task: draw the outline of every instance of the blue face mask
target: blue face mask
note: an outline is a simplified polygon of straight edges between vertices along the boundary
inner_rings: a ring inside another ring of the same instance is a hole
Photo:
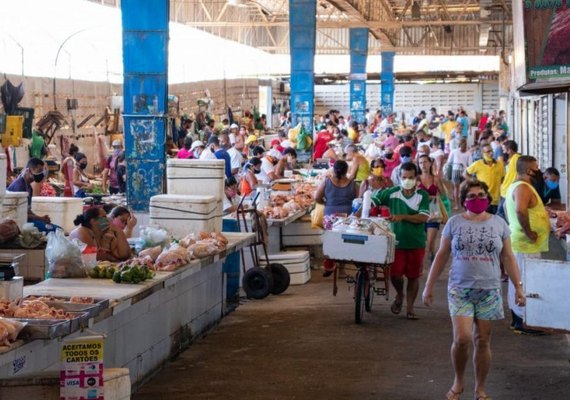
[[[545,179],[545,184],[548,190],[554,190],[558,188],[559,187],[559,183],[548,179],[546,181]]]

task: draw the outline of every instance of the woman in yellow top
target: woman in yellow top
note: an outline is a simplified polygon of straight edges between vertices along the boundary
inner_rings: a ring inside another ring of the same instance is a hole
[[[358,143],[359,139],[359,133],[358,124],[356,121],[352,121],[348,130],[348,137],[352,142],[353,143]]]
[[[345,151],[346,155],[346,161],[350,163],[350,167],[348,172],[348,176],[350,180],[354,179],[358,183],[365,181],[368,177],[370,173],[370,165],[365,157],[359,153],[357,148],[354,144],[347,146]]]

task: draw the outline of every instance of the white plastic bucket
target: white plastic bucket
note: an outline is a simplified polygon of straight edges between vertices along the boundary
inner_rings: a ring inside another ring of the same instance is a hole
[[[27,222],[28,206],[28,192],[14,192],[6,191],[2,202],[1,219],[11,219],[15,221],[20,228]]]
[[[79,198],[59,197],[32,197],[32,211],[36,214],[42,216],[47,214],[50,218],[52,223],[61,227],[67,233],[71,232],[75,227],[73,222],[76,217],[83,212],[83,200]]]

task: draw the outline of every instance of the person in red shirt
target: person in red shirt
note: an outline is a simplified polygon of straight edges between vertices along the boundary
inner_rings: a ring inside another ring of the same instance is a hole
[[[335,139],[334,134],[334,124],[332,121],[328,121],[325,130],[320,131],[317,135],[315,142],[314,149],[314,159],[316,160],[323,157],[323,153],[324,154],[328,148],[328,142],[329,142]]]

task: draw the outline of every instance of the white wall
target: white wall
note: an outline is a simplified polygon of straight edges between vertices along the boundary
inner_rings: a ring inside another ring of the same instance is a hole
[[[395,84],[395,101],[394,110],[399,113],[403,111],[407,115],[414,115],[425,109],[427,113],[431,107],[435,107],[441,113],[446,113],[449,109],[455,112],[460,105],[465,109],[470,117],[474,118],[476,113],[483,111],[489,112],[499,109],[499,102],[498,83],[494,81],[480,83],[450,84]],[[331,109],[338,109],[345,116],[349,115],[349,84],[342,85],[315,85],[315,111],[316,115],[325,113]],[[367,84],[367,108],[374,110],[379,109],[380,89],[380,84]]]

